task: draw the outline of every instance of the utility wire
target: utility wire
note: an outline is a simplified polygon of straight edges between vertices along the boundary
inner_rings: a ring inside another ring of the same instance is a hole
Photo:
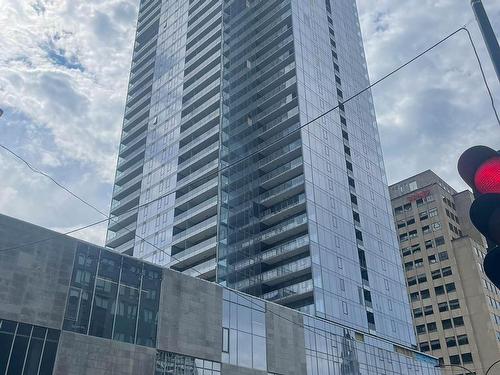
[[[482,65],[475,46],[468,29],[464,26],[456,30],[414,57],[406,62],[339,104],[295,129],[291,131],[288,135],[292,134],[309,125],[330,113],[339,108],[340,104],[344,104],[359,96],[406,67],[462,30],[466,31],[479,64],[483,79],[492,103],[492,106],[499,124],[500,120],[496,110],[492,94],[487,82]],[[108,216],[103,212],[93,205],[77,195],[46,173],[34,167],[28,162],[16,153],[5,146],[0,145],[0,147],[4,149],[26,164],[34,173],[40,174],[49,179],[55,184],[86,205],[92,208],[101,214],[106,215],[105,219],[62,233],[58,233],[53,236],[39,240],[4,249],[0,249],[0,253],[47,241],[62,236],[68,235],[102,223],[111,220],[116,221],[112,216]],[[265,150],[281,140],[281,139],[273,142],[265,147],[235,161],[228,165],[213,172],[217,174]],[[331,338],[296,322],[275,312],[269,311],[274,315],[326,339]],[[147,205],[172,194],[176,192],[176,190],[164,194],[150,201],[123,212],[126,213]],[[152,246],[165,253],[171,258],[178,261],[179,260],[162,249],[150,243],[136,234],[137,237],[152,245]],[[224,287],[236,293],[252,304],[252,299],[247,298],[247,295],[240,291],[234,290]],[[192,267],[200,276],[201,272]],[[131,229],[122,226],[122,228],[132,231]]]
[[[466,27],[462,26],[446,36],[426,49],[380,78],[366,87],[332,108],[321,114],[309,121],[290,131],[287,135],[288,136],[315,122],[339,108],[339,106],[349,102],[366,92],[406,67],[449,39],[461,31],[465,31],[469,33]],[[241,158],[221,168],[217,168],[214,172],[207,174],[206,177],[213,176],[245,160],[262,152],[277,143],[281,141],[281,139],[272,142],[264,147]],[[142,204],[136,206],[123,212],[121,215],[149,205],[172,194],[176,193],[176,190],[172,190]],[[23,244],[5,249],[0,249],[0,252],[12,250],[36,243],[40,243],[38,241],[27,244]],[[1,146],[10,152],[27,164],[33,170],[32,166],[18,155],[4,146]],[[87,229],[89,225],[72,230],[61,235],[74,233],[80,230]],[[97,225],[107,220],[115,220],[111,214],[107,219],[90,224],[90,226]],[[97,209],[81,198],[76,198],[93,208]],[[75,197],[77,195],[69,191],[63,188]],[[488,91],[491,93],[488,85]],[[488,84],[485,79],[486,86]],[[34,168],[37,172],[41,172]],[[491,94],[491,99],[494,100]],[[102,213],[99,209],[98,212]],[[42,172],[42,174],[48,176]]]

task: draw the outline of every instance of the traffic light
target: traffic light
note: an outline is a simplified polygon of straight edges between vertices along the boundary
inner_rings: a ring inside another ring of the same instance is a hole
[[[475,227],[485,236],[488,241],[489,249],[484,261],[484,269],[486,274],[495,285],[500,289],[500,172],[500,153],[486,146],[474,146],[463,153],[458,162],[458,169],[461,176],[464,180],[473,190],[475,197],[470,209],[470,218]]]

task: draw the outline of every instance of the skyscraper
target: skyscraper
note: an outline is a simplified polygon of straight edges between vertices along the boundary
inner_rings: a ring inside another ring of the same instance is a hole
[[[366,92],[352,100],[346,100],[369,84],[355,0],[180,0],[174,1],[142,0],[140,8],[111,213],[107,242],[108,247],[200,277],[386,338],[409,344],[415,343],[399,255],[371,94]],[[336,110],[318,117],[337,105]]]
[[[428,170],[390,186],[390,192],[399,238],[402,257],[407,278],[408,293],[412,304],[413,319],[417,334],[420,350],[438,357],[447,365],[462,365],[479,375],[483,374],[500,357],[500,290],[495,287],[485,275],[482,264],[486,253],[486,241],[469,220],[469,210],[473,200],[472,193],[468,190],[458,193],[432,171]]]

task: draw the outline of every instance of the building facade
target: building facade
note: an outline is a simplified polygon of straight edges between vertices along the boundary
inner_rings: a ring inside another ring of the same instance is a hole
[[[444,181],[431,171],[426,171],[390,186],[390,191],[400,245],[402,259],[407,279],[407,287],[412,307],[413,319],[420,350],[432,354],[448,365],[462,365],[478,375],[482,375],[496,361],[500,358],[500,292],[488,279],[484,272],[482,265],[486,253],[484,237],[471,224],[468,212],[473,199],[472,193],[468,191],[458,193]],[[464,369],[453,368],[454,374],[464,374]]]
[[[318,316],[410,345],[415,343],[394,228],[371,92],[347,100],[369,84],[355,0],[142,0],[140,4],[136,38],[106,246],[121,252],[138,257]]]
[[[106,374],[123,375],[330,375],[438,375],[437,359],[406,346],[304,313],[131,257],[86,243],[0,214],[0,373],[8,375],[102,375]]]

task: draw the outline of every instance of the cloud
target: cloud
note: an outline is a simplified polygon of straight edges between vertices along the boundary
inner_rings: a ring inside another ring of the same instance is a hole
[[[484,144],[497,149],[500,142],[500,134],[474,54],[465,32],[461,32],[377,87],[373,92],[389,182],[393,183],[427,169],[432,169],[457,189],[467,188],[457,174],[456,163],[461,152],[474,144]],[[375,80],[463,25],[468,24],[479,52],[497,103],[500,107],[500,88],[474,19],[472,11],[467,1],[437,0],[358,0],[360,18],[371,80]],[[485,5],[496,30],[500,25],[500,2],[484,1]]]
[[[0,39],[3,43],[0,58],[0,106],[6,112],[0,120],[2,143],[12,148],[37,167],[47,172],[104,211],[108,212],[116,161],[134,34],[138,0],[79,1],[73,0],[34,0],[28,1],[4,0],[0,14]],[[83,225],[102,217],[39,176],[35,176],[17,160],[1,151],[0,180],[0,212],[52,228],[72,228]],[[82,235],[94,240],[98,237],[104,238],[105,225]]]

